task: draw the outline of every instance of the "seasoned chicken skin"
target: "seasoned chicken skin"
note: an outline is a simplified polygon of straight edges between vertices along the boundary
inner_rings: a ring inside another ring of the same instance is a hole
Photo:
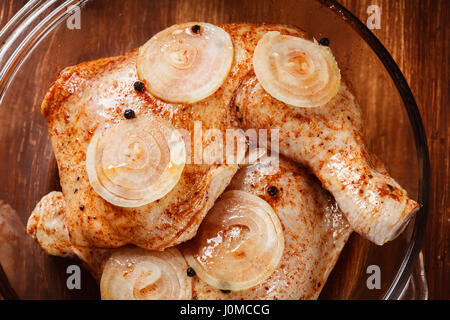
[[[242,190],[258,196],[270,204],[280,219],[284,230],[285,247],[281,261],[271,276],[261,284],[247,290],[225,293],[209,286],[197,277],[193,278],[193,299],[316,299],[320,293],[344,246],[351,232],[348,224],[331,195],[322,188],[316,178],[294,163],[281,158],[278,166],[273,158],[265,157],[257,163],[240,169],[231,182],[227,190]],[[34,234],[45,251],[55,255],[69,255],[77,256],[83,261],[96,279],[100,279],[105,262],[115,249],[79,248],[67,242],[67,230],[61,225],[60,214],[55,214],[53,206],[57,202],[61,214],[65,210],[59,193],[53,192],[42,199],[30,220],[28,227]],[[268,187],[275,187],[279,190],[274,197],[268,194]],[[42,237],[43,233],[53,235]],[[53,248],[62,248],[59,251]]]
[[[396,236],[418,206],[386,172],[374,169],[363,143],[359,108],[344,84],[334,99],[325,106],[311,109],[293,108],[273,99],[261,87],[252,72],[252,56],[259,39],[268,31],[308,38],[305,33],[296,28],[278,25],[228,24],[220,26],[231,36],[234,47],[234,60],[228,77],[216,92],[204,100],[191,104],[171,104],[154,97],[148,91],[134,91],[133,84],[137,79],[136,66],[137,50],[118,57],[101,59],[66,68],[46,94],[41,109],[48,122],[49,134],[57,160],[66,209],[65,219],[71,242],[78,246],[114,248],[127,244],[133,244],[144,248],[161,250],[192,238],[205,215],[226,187],[237,170],[237,166],[232,164],[187,164],[177,185],[161,200],[136,208],[125,208],[112,205],[99,196],[89,184],[85,166],[87,148],[97,126],[125,121],[123,114],[125,109],[133,109],[137,117],[161,118],[169,122],[176,128],[192,131],[195,121],[201,121],[204,130],[214,128],[223,131],[232,127],[280,129],[280,150],[282,154],[311,168],[325,187],[333,194],[353,229],[380,245]],[[206,147],[210,141],[202,141]]]
[[[167,103],[156,98],[146,91],[136,91],[133,87],[134,82],[138,80],[136,69],[137,50],[118,57],[107,58],[85,63],[65,69],[47,93],[40,109],[47,120],[50,137],[58,165],[62,190],[67,207],[65,219],[72,242],[78,246],[93,247],[117,247],[127,244],[133,244],[148,249],[164,249],[192,238],[206,213],[226,187],[238,168],[235,164],[187,164],[177,185],[168,194],[158,201],[138,208],[123,208],[112,205],[99,196],[89,184],[85,164],[87,147],[98,125],[112,124],[125,120],[123,114],[126,109],[133,109],[137,117],[158,117],[170,122],[176,129],[185,129],[192,133],[195,121],[200,121],[203,131],[212,128],[223,131],[234,127],[229,109],[230,102],[241,80],[251,69],[250,57],[246,43],[249,38],[256,40],[259,36],[272,29],[288,32],[295,32],[283,26],[228,25],[223,27],[231,35],[235,49],[235,58],[228,77],[219,89],[209,97],[199,102],[187,105]],[[210,141],[203,141],[203,147],[207,146]]]
[[[72,244],[70,239],[65,220],[66,206],[63,194],[60,192],[53,191],[43,197],[36,206],[28,220],[27,227],[27,233],[33,237],[47,254],[59,256],[73,256]]]
[[[27,233],[33,237],[47,254],[64,257],[76,257],[80,259],[95,278],[100,279],[103,265],[105,261],[111,254],[113,249],[94,248],[77,246],[72,243],[65,221],[66,206],[62,192],[53,191],[46,195],[40,200],[29,219],[27,225]]]
[[[295,108],[278,101],[265,92],[254,75],[249,75],[238,92],[235,102],[239,107],[237,114],[244,128],[279,128],[280,144],[280,153],[310,168],[319,179],[324,187],[331,192],[354,230],[379,245],[393,239],[402,231],[413,214],[419,207],[417,203],[409,198],[406,191],[391,177],[377,159],[368,153],[364,140],[362,128],[361,110],[347,86],[343,82],[337,95],[325,106],[313,108]]]
[[[85,163],[88,144],[97,126],[126,120],[123,115],[125,109],[132,108],[137,117],[160,117],[172,123],[176,128],[191,129],[195,120],[201,120],[204,127],[226,128],[230,127],[227,109],[233,78],[227,80],[230,84],[207,100],[194,105],[185,106],[168,104],[155,99],[147,93],[134,90],[133,85],[137,78],[135,64],[137,52],[134,51],[123,56],[98,60],[65,69],[45,97],[41,110],[47,119],[50,137],[57,160],[62,188],[67,209],[65,219],[73,243],[80,246],[95,247],[116,247],[128,244],[133,244],[150,249],[160,249],[177,244],[192,237],[206,212],[226,187],[237,169],[236,165],[200,165],[187,164],[177,185],[169,194],[158,201],[136,208],[125,208],[112,205],[99,196],[89,184]]]
[[[261,198],[268,202],[280,219],[284,231],[285,247],[282,258],[277,268],[267,280],[251,289],[226,293],[211,287],[197,277],[194,278],[193,297],[197,299],[316,299],[319,295],[345,244],[351,232],[349,225],[331,195],[320,187],[320,183],[316,178],[294,163],[280,158],[278,171],[274,159],[266,157],[253,165],[240,169],[226,190],[240,190],[248,192]],[[278,191],[274,197],[268,194],[269,187],[276,187]]]

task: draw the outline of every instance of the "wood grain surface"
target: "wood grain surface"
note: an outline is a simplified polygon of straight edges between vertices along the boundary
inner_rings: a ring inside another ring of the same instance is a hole
[[[373,31],[391,54],[406,78],[410,86],[418,104],[426,131],[431,162],[431,188],[430,207],[424,251],[430,298],[439,299],[450,299],[450,210],[449,206],[450,180],[449,168],[450,134],[449,101],[449,74],[450,2],[445,0],[403,0],[399,1],[361,0],[341,0],[340,3],[362,20],[366,22],[368,15],[365,11],[369,5],[376,4],[380,6],[382,11],[381,20],[381,29]]]
[[[342,0],[338,1],[364,22],[368,19],[367,6],[375,4],[381,8],[381,29],[372,30],[391,54],[404,74],[410,86],[418,104],[426,130],[431,161],[431,192],[429,218],[427,227],[426,240],[424,247],[425,264],[428,280],[430,299],[450,299],[450,260],[449,256],[450,238],[450,219],[449,198],[450,188],[449,161],[450,139],[449,98],[448,94],[449,86],[449,35],[450,2],[446,0]],[[0,27],[4,26],[7,22],[27,1],[23,0],[1,0],[0,5]],[[210,3],[210,0],[198,0],[197,5],[201,2]]]

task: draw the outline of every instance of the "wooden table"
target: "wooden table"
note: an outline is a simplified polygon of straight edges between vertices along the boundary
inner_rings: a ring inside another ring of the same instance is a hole
[[[389,51],[401,69],[409,84],[418,104],[427,135],[431,162],[431,194],[426,239],[424,247],[425,263],[431,299],[450,299],[450,220],[449,197],[450,191],[449,152],[450,148],[449,87],[449,48],[450,26],[448,22],[450,15],[450,2],[443,0],[403,0],[399,1],[391,0],[339,0],[343,5],[363,21],[367,19],[366,7],[372,4],[378,4],[382,9],[381,24],[381,29],[373,30],[375,34]]]
[[[449,203],[450,183],[449,160],[450,140],[449,97],[448,93],[449,85],[449,31],[450,3],[446,0],[339,0],[342,4],[363,21],[368,19],[367,9],[368,5],[378,5],[381,9],[381,29],[373,31],[390,52],[404,74],[410,85],[420,109],[427,134],[431,161],[431,193],[429,217],[426,239],[424,250],[429,289],[431,299],[450,299],[450,260],[449,256],[450,238],[450,214]],[[2,0],[0,4],[0,27],[4,26],[9,19],[25,4],[26,0]]]

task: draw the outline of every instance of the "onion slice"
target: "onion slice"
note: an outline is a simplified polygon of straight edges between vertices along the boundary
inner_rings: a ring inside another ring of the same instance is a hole
[[[160,32],[153,37],[139,49],[139,55],[137,61],[137,70],[139,79],[144,82],[148,91],[152,94],[166,101],[176,103],[191,103],[202,100],[216,91],[222,84],[230,71],[234,54],[234,50],[230,35],[221,28],[208,23],[191,22],[170,27]]]
[[[90,183],[95,191],[105,200],[115,205],[123,207],[138,207],[160,199],[173,189],[179,180],[186,161],[186,153],[184,141],[180,133],[168,123],[161,120],[140,118],[141,119],[126,120],[112,126],[98,128],[91,140],[87,151],[86,166]]]
[[[337,63],[330,49],[315,42],[292,36],[282,35],[278,32],[272,31],[265,34],[258,43],[254,52],[253,61],[254,70],[258,80],[266,92],[275,98],[287,104],[297,107],[315,107],[323,105],[330,101],[339,91],[341,75]]]
[[[284,237],[280,221],[276,214],[268,203],[260,198],[247,192],[235,190],[224,193],[208,214],[202,223],[195,238],[181,248],[189,265],[195,270],[199,278],[213,287],[223,290],[244,290],[260,284],[268,278],[276,268],[280,261],[284,248]]]
[[[187,276],[186,271],[188,267],[185,260],[180,252],[175,248],[169,248],[164,251],[150,251],[139,248],[124,247],[119,249],[109,258],[105,264],[100,283],[101,297],[104,300],[172,300],[191,299],[192,293],[192,280]]]

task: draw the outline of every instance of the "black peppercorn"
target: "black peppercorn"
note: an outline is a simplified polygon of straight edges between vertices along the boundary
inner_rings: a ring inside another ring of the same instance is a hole
[[[144,83],[140,81],[136,81],[135,83],[134,81],[134,89],[137,91],[142,91],[144,88]]]
[[[126,109],[124,113],[124,117],[127,119],[130,119],[135,118],[135,112],[131,109]]]
[[[188,268],[187,271],[187,275],[190,277],[194,277],[196,274],[195,270],[192,268]]]
[[[273,186],[270,186],[267,190],[269,195],[273,197],[274,196],[278,193],[278,191],[277,187]]]
[[[221,290],[221,292],[227,294],[231,292],[230,290]]]
[[[236,106],[236,112],[239,112],[240,111],[240,107],[238,106]]]
[[[319,44],[323,46],[329,46],[330,42],[328,38],[322,38],[321,40],[320,38]]]
[[[200,33],[201,27],[198,25],[193,25],[191,29],[194,34],[196,34]]]
[[[82,205],[79,207],[82,212],[85,208],[85,207],[86,206]]]

